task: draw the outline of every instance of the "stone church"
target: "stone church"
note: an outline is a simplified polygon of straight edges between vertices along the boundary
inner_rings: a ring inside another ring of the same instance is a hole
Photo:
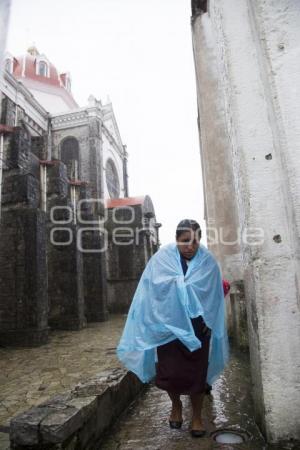
[[[18,57],[5,53],[3,74],[0,81],[1,99],[0,144],[0,191],[1,205],[0,246],[0,345],[36,346],[47,342],[49,329],[66,329],[79,330],[89,322],[107,320],[109,312],[126,312],[140,276],[148,260],[159,246],[158,229],[153,205],[149,196],[129,197],[126,147],[122,142],[111,103],[104,104],[91,95],[86,107],[79,107],[72,94],[70,73],[60,73],[44,54],[39,53],[35,47],[30,47],[25,55]]]

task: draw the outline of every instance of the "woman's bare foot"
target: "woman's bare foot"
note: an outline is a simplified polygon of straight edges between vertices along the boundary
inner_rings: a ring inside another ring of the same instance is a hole
[[[202,422],[201,417],[202,406],[204,395],[203,393],[197,393],[191,395],[191,399],[193,411],[192,425],[191,429],[191,433],[193,437],[203,437],[205,434],[205,429]]]
[[[182,419],[182,405],[181,401],[175,401],[177,402],[172,402],[172,407],[171,414],[169,418],[169,424],[172,429],[180,429],[182,425],[183,420]]]
[[[178,402],[172,402],[172,407],[171,414],[169,420],[171,422],[182,422],[182,402],[180,401]]]
[[[193,437],[203,437],[205,434],[205,428],[203,424],[202,419],[198,417],[193,417],[192,422],[191,433]]]
[[[192,429],[195,430],[205,430],[203,423],[201,418],[194,418],[193,416],[192,423]]]

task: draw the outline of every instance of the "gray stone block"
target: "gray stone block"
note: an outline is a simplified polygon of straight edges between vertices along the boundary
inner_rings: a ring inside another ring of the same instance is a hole
[[[52,411],[46,418],[41,421],[40,426],[40,434],[42,441],[43,445],[61,443],[68,439],[71,435],[83,425],[84,417],[83,412],[74,407],[69,407],[67,406],[63,409],[62,407],[61,409]]]
[[[8,211],[3,211],[0,229],[0,289],[1,293],[0,302],[0,341],[2,345],[19,346],[35,346],[46,342],[48,333],[47,315],[48,311],[47,284],[46,239],[45,213],[34,209],[22,208]]]
[[[11,421],[10,437],[13,449],[18,450],[24,449],[37,450],[55,450],[60,449],[93,450],[99,445],[103,434],[140,391],[143,385],[133,374],[121,369],[117,369],[100,373],[98,377],[76,386],[73,390],[62,395],[58,395],[40,405],[18,416]]]
[[[58,161],[53,161],[53,164],[47,166],[47,189],[48,195],[55,195],[59,197],[66,197],[68,193],[68,182],[67,177],[66,166],[62,162]]]
[[[39,430],[41,421],[49,415],[50,408],[45,407],[43,408],[33,408],[25,412],[11,420],[10,425],[10,440],[14,443],[18,444],[20,448],[27,446],[38,446],[40,442]]]
[[[5,176],[3,181],[2,200],[2,204],[5,206],[11,204],[22,204],[34,208],[38,208],[40,201],[40,191],[39,184],[39,180],[30,174],[18,174],[16,175]]]

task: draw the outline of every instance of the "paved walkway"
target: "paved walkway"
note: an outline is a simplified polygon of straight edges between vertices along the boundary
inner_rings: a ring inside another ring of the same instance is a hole
[[[99,445],[99,450],[174,450],[219,449],[228,450],[241,449],[262,450],[266,448],[264,442],[254,421],[253,414],[253,404],[249,393],[251,384],[248,358],[244,355],[232,355],[230,364],[222,376],[214,386],[212,395],[206,396],[204,404],[203,419],[207,432],[205,437],[196,439],[191,437],[189,430],[191,418],[191,409],[189,399],[186,395],[182,397],[184,407],[183,411],[184,422],[181,430],[170,430],[168,423],[168,418],[170,410],[170,402],[167,395],[162,391],[153,386],[133,405],[129,409],[118,424],[111,431],[109,437]],[[235,430],[249,433],[249,439],[244,444],[227,445],[219,444],[212,439],[210,433],[216,430],[231,427]]]
[[[115,349],[124,324],[124,316],[111,316],[110,321],[89,325],[86,329],[79,331],[55,331],[50,334],[50,340],[47,345],[37,348],[16,349],[0,348],[0,431],[7,426],[12,417],[50,398],[55,394],[63,392],[80,382],[92,377],[106,369],[120,367],[115,354]]]
[[[253,406],[250,393],[251,387],[249,364],[246,355],[233,355],[229,366],[214,387],[212,396],[206,396],[203,414],[204,421],[207,431],[206,437],[194,440],[189,433],[191,411],[188,398],[184,396],[184,423],[181,430],[170,430],[168,424],[170,403],[166,394],[153,386],[133,405],[129,409],[111,431],[105,441],[99,444],[98,450],[168,450],[221,449],[226,450],[243,449],[260,450],[267,449],[254,421],[253,414]],[[48,399],[57,393],[61,393],[79,383],[93,377],[104,370],[120,367],[115,354],[115,348],[124,324],[125,316],[112,316],[110,321],[92,325],[79,332],[59,331],[51,333],[49,345],[33,349],[0,349],[0,450],[9,449],[8,434],[3,432],[13,416]],[[237,430],[245,430],[251,438],[245,443],[232,446],[217,444],[209,434],[216,429],[233,427]],[[291,446],[281,447],[280,450],[294,448]]]

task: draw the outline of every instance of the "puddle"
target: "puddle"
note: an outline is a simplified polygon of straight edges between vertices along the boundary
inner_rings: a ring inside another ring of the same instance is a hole
[[[212,438],[218,443],[225,444],[239,444],[244,442],[247,440],[246,433],[242,434],[230,430],[222,429],[224,430],[219,430],[215,432],[212,434]]]

